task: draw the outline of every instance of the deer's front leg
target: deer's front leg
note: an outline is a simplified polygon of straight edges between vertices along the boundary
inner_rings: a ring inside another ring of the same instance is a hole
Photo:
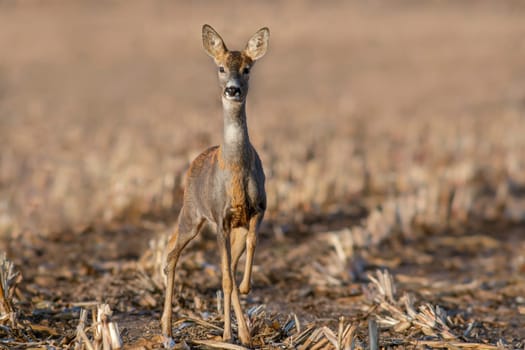
[[[224,301],[224,324],[223,341],[230,341],[232,337],[231,334],[231,297],[233,285],[231,269],[231,259],[230,230],[225,230],[220,223],[217,228],[218,240],[218,244],[220,253],[221,261],[222,286]]]
[[[165,299],[163,312],[161,320],[162,332],[166,338],[172,338],[172,333],[171,325],[172,317],[172,304],[174,289],[175,269],[180,256],[183,250],[186,246],[199,232],[205,222],[203,218],[194,219],[190,214],[189,216],[187,210],[183,207],[180,212],[176,229],[169,241],[166,250],[166,265],[165,269],[167,276],[167,283],[165,295]]]
[[[248,294],[250,291],[251,278],[253,262],[254,254],[257,242],[257,233],[260,223],[262,219],[262,214],[259,213],[250,219],[248,233],[246,239],[246,245],[247,251],[245,268],[243,278],[240,285],[239,290],[241,294]]]

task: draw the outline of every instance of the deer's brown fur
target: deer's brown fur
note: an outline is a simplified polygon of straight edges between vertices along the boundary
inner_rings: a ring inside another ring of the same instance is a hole
[[[221,145],[209,148],[197,157],[191,164],[186,176],[186,182],[182,206],[175,231],[169,241],[166,250],[166,262],[167,284],[163,315],[161,320],[163,335],[171,340],[172,305],[175,271],[176,264],[183,249],[199,232],[206,221],[216,224],[218,242],[221,259],[222,285],[224,300],[224,340],[231,341],[231,307],[233,307],[237,319],[239,340],[244,344],[249,344],[251,339],[239,300],[239,293],[249,293],[250,283],[257,232],[266,208],[265,179],[261,161],[249,139],[246,118],[245,103],[248,90],[249,71],[257,59],[263,56],[268,46],[269,32],[268,28],[263,28],[254,34],[243,51],[229,51],[218,33],[208,25],[204,25],[202,35],[205,50],[214,60],[219,67],[219,80],[222,91],[224,130],[224,138]],[[240,257],[246,249],[247,253],[243,278],[239,288],[235,282],[235,271]]]

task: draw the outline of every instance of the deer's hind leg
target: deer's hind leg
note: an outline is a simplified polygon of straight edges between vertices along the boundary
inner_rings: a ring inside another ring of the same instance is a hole
[[[194,217],[188,214],[187,210],[183,207],[180,212],[176,229],[169,241],[166,248],[166,260],[165,271],[167,275],[167,282],[164,306],[163,314],[161,319],[162,331],[163,335],[172,338],[172,333],[171,327],[172,321],[172,305],[174,289],[175,269],[181,253],[187,245],[200,231],[205,221],[205,219],[201,217]]]
[[[231,253],[232,257],[231,268],[233,279],[232,300],[232,304],[238,324],[238,334],[240,339],[243,344],[248,345],[250,342],[250,334],[245,320],[244,315],[239,298],[239,292],[236,280],[236,272],[238,261],[245,250],[247,231],[245,228],[237,228],[232,230],[230,240],[231,238]]]
[[[238,288],[235,282],[232,270],[232,238],[231,234],[236,232],[228,228],[226,230],[220,223],[218,226],[218,242],[221,258],[222,286],[224,298],[224,324],[223,341],[230,341],[232,337],[231,332],[231,307],[233,306],[238,325],[239,337],[242,343],[246,345],[250,343],[250,337],[239,300]],[[240,255],[238,250],[235,251],[236,255]]]
[[[242,255],[245,251],[246,245],[246,237],[248,231],[244,228],[240,227],[232,230],[231,237],[231,243],[232,265],[232,273],[235,280],[238,263]]]

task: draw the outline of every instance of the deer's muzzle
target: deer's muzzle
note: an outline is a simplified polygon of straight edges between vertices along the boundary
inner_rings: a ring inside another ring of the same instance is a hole
[[[224,94],[227,98],[232,99],[240,100],[242,96],[241,90],[239,87],[235,86],[228,86],[230,87],[226,87],[224,91]]]

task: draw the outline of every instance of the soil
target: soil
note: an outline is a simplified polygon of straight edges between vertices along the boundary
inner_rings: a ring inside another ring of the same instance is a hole
[[[371,316],[371,302],[368,297],[368,273],[374,275],[376,269],[387,269],[394,275],[398,292],[414,294],[415,298],[442,307],[451,318],[461,319],[453,330],[461,335],[471,326],[467,340],[480,340],[494,344],[500,340],[516,349],[522,347],[525,322],[523,297],[525,264],[522,254],[525,244],[524,226],[504,227],[487,223],[481,228],[470,228],[460,234],[454,231],[437,234],[424,234],[408,240],[400,235],[394,235],[383,243],[365,251],[355,252],[359,259],[348,264],[348,274],[335,283],[312,279],[312,265],[321,264],[333,248],[322,242],[327,238],[315,231],[293,232],[282,239],[267,230],[261,233],[257,254],[252,292],[244,299],[245,309],[264,304],[269,319],[276,319],[283,324],[294,313],[303,324],[336,328],[339,317],[344,316],[348,322],[359,325],[357,336],[366,341],[368,320]],[[20,289],[20,311],[23,320],[52,329],[34,333],[37,338],[53,339],[65,346],[75,338],[80,309],[94,303],[109,303],[114,311],[113,320],[118,323],[126,347],[156,348],[161,346],[159,321],[163,295],[160,289],[147,290],[138,282],[137,263],[152,236],[151,229],[139,226],[128,227],[119,225],[114,229],[101,231],[89,230],[81,234],[61,234],[52,240],[33,238],[29,244],[24,238],[10,243],[11,252],[22,252],[14,260],[24,276]],[[220,279],[215,241],[212,232],[205,232],[202,238],[186,250],[177,275],[176,315],[181,318],[213,319],[219,327],[221,319],[216,310],[216,294],[219,289]],[[414,339],[426,339],[423,334],[400,334],[385,328],[380,331],[380,346],[410,347]],[[221,331],[199,330],[190,327],[175,334],[178,341],[218,337]],[[360,271],[358,275],[351,275],[357,264]]]

